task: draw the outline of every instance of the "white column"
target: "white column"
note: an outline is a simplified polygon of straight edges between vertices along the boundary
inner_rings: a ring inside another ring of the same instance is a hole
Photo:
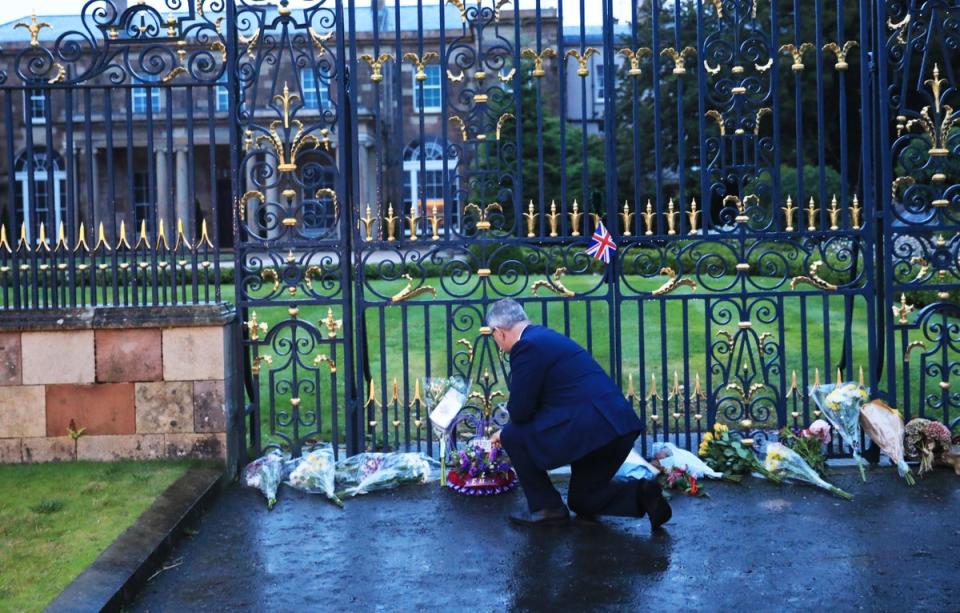
[[[356,204],[363,215],[367,205],[370,204],[373,210],[376,205],[376,172],[370,172],[373,140],[362,125],[357,142],[361,147],[358,153],[359,163],[358,171],[359,173],[359,193],[360,199]]]
[[[156,159],[156,192],[157,196],[156,200],[157,216],[155,230],[159,231],[159,221],[163,219],[167,237],[170,238],[170,214],[171,202],[170,195],[172,190],[169,180],[167,153],[164,149],[158,148],[155,153]]]
[[[287,202],[280,203],[279,174],[274,158],[268,155],[264,158],[273,171],[269,180],[273,183],[266,191],[265,195],[268,202],[276,204],[282,204],[282,209],[286,208]],[[283,230],[282,224],[277,224],[279,225],[268,233],[268,238],[272,240],[278,238]],[[281,218],[285,216],[285,214],[281,214]]]
[[[190,224],[190,211],[191,203],[189,199],[188,166],[188,156],[185,148],[178,148],[176,151],[176,216],[178,220],[182,220],[184,225],[184,231],[187,237],[193,236]],[[170,229],[175,232],[176,226]]]
[[[91,149],[92,169],[92,176],[87,177],[87,180],[91,182],[93,198],[92,208],[94,212],[95,220],[90,220],[94,227],[88,229],[96,230],[100,222],[104,222],[105,227],[112,227],[112,224],[105,219],[108,213],[108,207],[101,197],[100,184],[100,174],[99,149],[95,147]]]
[[[82,149],[75,145],[71,161],[73,180],[73,202],[75,227],[66,229],[68,240],[71,244],[76,237],[76,233],[79,226],[80,220],[84,217],[82,203],[81,161]],[[67,219],[64,219],[65,224]]]

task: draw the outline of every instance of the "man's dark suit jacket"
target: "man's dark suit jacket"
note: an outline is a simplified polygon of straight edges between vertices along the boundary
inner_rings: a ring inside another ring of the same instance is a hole
[[[522,429],[533,460],[543,470],[572,463],[594,450],[621,436],[642,431],[643,425],[618,387],[586,350],[565,336],[546,327],[529,325],[510,351],[511,374],[507,407],[512,423]]]

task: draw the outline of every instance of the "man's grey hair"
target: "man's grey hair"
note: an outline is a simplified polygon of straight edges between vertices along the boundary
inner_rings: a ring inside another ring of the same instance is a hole
[[[509,298],[505,298],[498,301],[489,307],[486,316],[486,322],[489,327],[507,330],[512,328],[519,323],[528,322],[529,320],[521,304]]]

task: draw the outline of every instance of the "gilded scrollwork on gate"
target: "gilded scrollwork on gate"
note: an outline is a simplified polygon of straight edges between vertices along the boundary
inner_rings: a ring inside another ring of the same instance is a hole
[[[886,60],[881,73],[886,86],[881,104],[888,140],[881,143],[890,171],[881,195],[885,202],[885,217],[892,230],[884,239],[893,274],[888,281],[888,292],[892,299],[888,312],[902,365],[888,374],[887,385],[893,390],[907,417],[921,416],[950,422],[959,406],[955,378],[960,371],[957,364],[956,285],[960,277],[960,240],[955,232],[960,219],[960,92],[956,68],[960,53],[960,7],[953,3],[909,3],[902,0],[887,0],[882,3],[882,18],[886,28],[882,57]]]
[[[783,348],[777,340],[778,336],[764,328],[775,328],[778,315],[774,304],[769,299],[754,298],[743,300],[734,299],[717,301],[711,305],[711,323],[717,327],[710,346],[709,369],[715,386],[711,394],[716,415],[712,421],[720,420],[730,423],[750,420],[754,427],[775,426],[783,406],[781,395],[781,376],[783,372]]]
[[[214,83],[223,73],[226,63],[226,37],[221,28],[225,13],[223,2],[208,0],[184,7],[178,0],[166,0],[161,7],[139,3],[120,8],[111,1],[85,3],[79,15],[82,26],[69,31],[58,31],[55,25],[34,15],[13,25],[14,30],[21,31],[30,43],[14,57],[13,74],[23,84],[81,85],[104,75],[111,84],[156,85],[174,83],[179,75],[191,82]],[[0,84],[9,83],[7,70],[0,73]]]

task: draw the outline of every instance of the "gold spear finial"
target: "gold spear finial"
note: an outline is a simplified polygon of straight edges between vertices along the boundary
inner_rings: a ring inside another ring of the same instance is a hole
[[[631,236],[632,219],[635,214],[630,211],[629,203],[625,199],[623,207],[623,211],[620,215],[623,223],[623,236]]]
[[[812,195],[807,209],[808,221],[808,231],[816,231],[816,217],[819,210],[815,205],[815,201]]]
[[[642,215],[646,229],[645,231],[645,235],[649,236],[654,234],[655,216],[653,209],[652,203],[649,198],[646,204],[645,212]]]
[[[687,212],[689,224],[689,234],[694,235],[698,233],[698,217],[700,213],[697,209],[696,199],[692,198],[690,208]]]
[[[836,195],[834,194],[831,202],[831,206],[828,212],[829,214],[831,225],[830,229],[833,231],[839,230],[839,221],[840,211]]]
[[[527,237],[534,237],[535,235],[534,229],[537,216],[537,213],[535,213],[535,208],[533,202],[531,198],[528,205],[528,212],[523,214],[526,219],[527,227]]]
[[[853,229],[860,229],[860,216],[862,208],[859,203],[856,193],[853,197],[852,204],[850,208],[851,220],[851,224]]]
[[[556,202],[552,200],[550,207],[550,213],[546,215],[550,228],[549,237],[558,237],[558,229],[559,215],[557,212]]]
[[[388,211],[386,216],[384,220],[386,222],[387,236],[387,241],[391,242],[395,240],[395,230],[396,232],[395,223],[397,218],[394,215],[392,203],[388,204]]]
[[[785,223],[785,232],[794,232],[793,222],[793,218],[796,208],[793,204],[792,197],[788,194],[785,207],[781,207],[784,213]]]
[[[581,219],[583,215],[579,210],[578,200],[574,199],[572,207],[572,212],[569,213],[571,226],[571,236],[580,236],[580,231]]]
[[[666,214],[666,218],[668,227],[667,235],[676,235],[676,222],[677,212],[675,211],[675,207],[673,198],[671,197],[668,201],[668,210]]]

